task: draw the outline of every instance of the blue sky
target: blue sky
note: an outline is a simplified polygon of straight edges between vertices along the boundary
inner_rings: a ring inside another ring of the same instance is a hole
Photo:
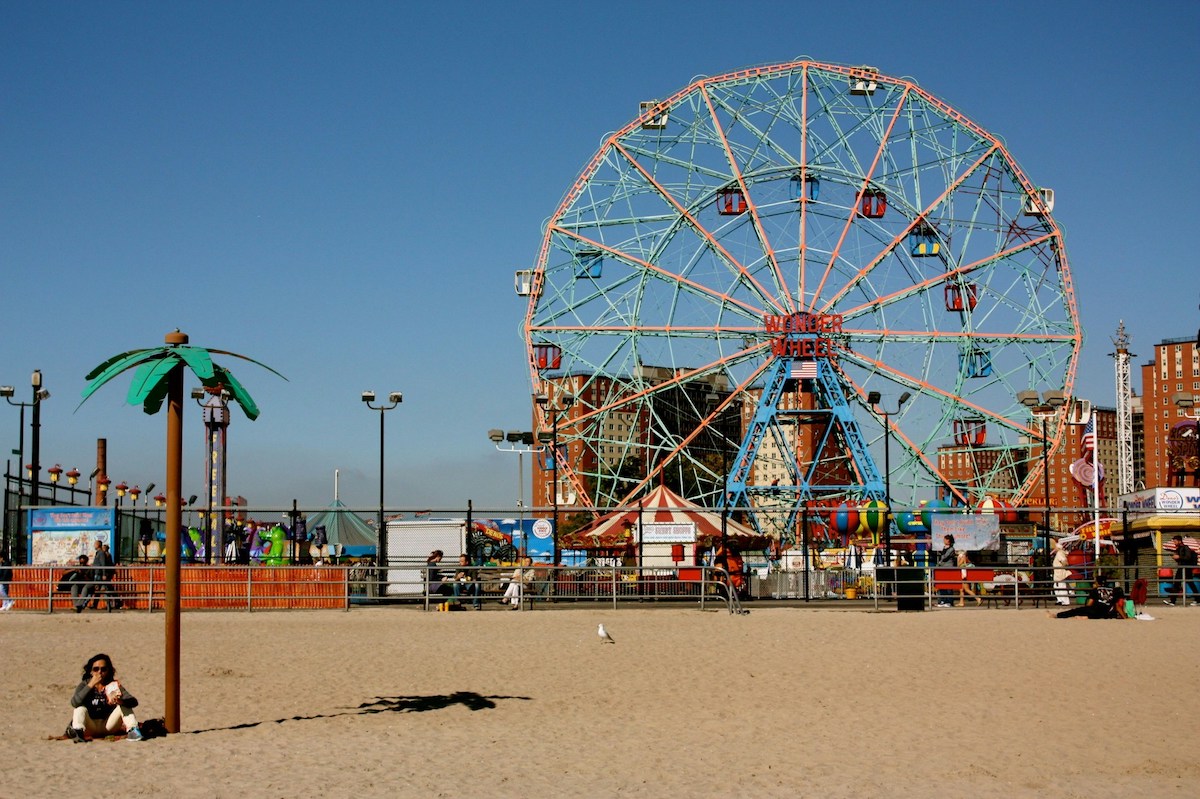
[[[261,506],[323,506],[333,498],[334,469],[340,470],[341,499],[356,507],[373,508],[378,494],[378,416],[361,406],[361,391],[403,391],[406,401],[387,416],[387,505],[398,508],[513,507],[517,486],[517,458],[494,452],[486,429],[528,427],[530,390],[520,334],[524,305],[512,292],[513,270],[533,267],[546,219],[605,136],[636,116],[638,101],[671,94],[698,76],[807,56],[820,61],[875,65],[885,74],[909,77],[1002,139],[1033,182],[1054,187],[1086,339],[1077,382],[1082,395],[1113,405],[1112,333],[1124,318],[1140,364],[1163,337],[1192,335],[1200,324],[1200,283],[1189,242],[1195,225],[1197,110],[1187,98],[1199,69],[1200,5],[1186,2],[1091,2],[929,3],[666,2],[550,3],[5,3],[0,6],[0,317],[0,380],[28,399],[29,373],[39,367],[52,396],[43,407],[42,462],[91,471],[97,438],[106,438],[113,481],[163,484],[164,418],[124,404],[125,378],[76,409],[87,371],[113,353],[159,344],[177,326],[197,344],[241,352],[273,366],[289,380],[225,359],[263,409],[253,424],[236,412],[229,436],[230,490]],[[194,412],[185,427],[185,493],[200,493],[202,429]],[[17,447],[17,408],[0,417],[0,448]]]

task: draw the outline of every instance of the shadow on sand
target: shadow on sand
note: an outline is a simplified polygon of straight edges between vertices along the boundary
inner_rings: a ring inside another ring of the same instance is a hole
[[[263,724],[322,719],[389,712],[407,713],[441,710],[459,704],[473,711],[495,708],[497,700],[531,701],[531,697],[507,696],[486,696],[473,692],[460,692],[448,694],[420,696],[378,697],[355,708],[338,712],[250,722],[223,727],[185,731],[180,734],[196,734],[252,728]]]

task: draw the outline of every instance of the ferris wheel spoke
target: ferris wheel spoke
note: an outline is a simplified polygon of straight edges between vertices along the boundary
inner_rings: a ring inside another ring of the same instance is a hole
[[[953,280],[969,276],[993,267],[1002,262],[1025,251],[1034,249],[1054,241],[1055,237],[1048,234],[1037,239],[1033,239],[975,262],[962,265],[908,286],[903,287],[885,295],[875,297],[866,303],[846,309],[842,312],[847,320],[909,298],[922,295]]]
[[[922,221],[929,218],[943,202],[957,190],[983,163],[995,149],[994,145],[949,185],[932,203],[917,214],[913,215],[912,220],[900,230],[878,255],[846,283],[844,287],[833,294],[821,310],[823,313],[834,307],[878,266],[895,253],[900,244],[909,237]]]
[[[708,106],[712,124],[717,133],[734,179],[746,201],[751,223],[775,281],[776,289],[775,295],[787,312],[795,311],[795,306],[780,267],[762,224],[757,207],[745,179],[741,165],[732,150],[729,140],[710,93],[706,87],[702,92],[703,99]]]
[[[761,316],[763,309],[750,306],[726,294],[722,294],[714,290],[707,285],[685,277],[623,250],[608,246],[601,242],[555,226],[553,229],[572,239],[616,258],[638,269],[645,275],[654,276],[666,282],[708,298],[713,301],[737,308],[754,317]]]
[[[664,200],[672,206],[681,217],[687,221],[690,230],[704,240],[710,250],[718,255],[729,268],[736,273],[738,282],[750,288],[765,306],[778,308],[777,300],[768,289],[760,284],[745,268],[742,263],[723,247],[719,240],[698,221],[692,212],[687,209],[652,176],[631,154],[618,144],[618,149],[628,158],[631,165],[641,174],[643,178],[659,192]]]
[[[900,116],[901,111],[908,94],[906,89],[899,99],[886,129],[881,136],[872,161],[862,176],[859,191],[860,197],[871,184],[872,176],[886,150],[891,132]],[[813,303],[809,306],[810,310],[814,308],[828,278],[838,260],[839,254],[857,214],[857,202],[851,209],[844,223],[842,231],[830,254],[829,260],[818,286],[813,295]]]

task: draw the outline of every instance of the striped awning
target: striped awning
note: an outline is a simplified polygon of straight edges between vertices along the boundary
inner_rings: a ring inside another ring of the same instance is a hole
[[[664,486],[659,486],[641,500],[640,514],[637,506],[622,509],[605,515],[588,525],[562,537],[559,544],[565,549],[616,549],[636,540],[639,517],[643,524],[655,523],[691,524],[695,526],[697,543],[707,545],[721,538],[721,512],[695,506]],[[726,532],[728,538],[743,548],[763,547],[771,540],[746,525],[727,519]]]

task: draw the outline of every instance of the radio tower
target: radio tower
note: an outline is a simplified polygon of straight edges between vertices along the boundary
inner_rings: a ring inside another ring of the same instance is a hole
[[[1133,439],[1132,424],[1132,393],[1130,371],[1130,361],[1131,355],[1128,348],[1130,339],[1121,320],[1113,342],[1117,350],[1110,354],[1115,360],[1116,394],[1116,432],[1118,463],[1118,495],[1133,493],[1134,487]]]

